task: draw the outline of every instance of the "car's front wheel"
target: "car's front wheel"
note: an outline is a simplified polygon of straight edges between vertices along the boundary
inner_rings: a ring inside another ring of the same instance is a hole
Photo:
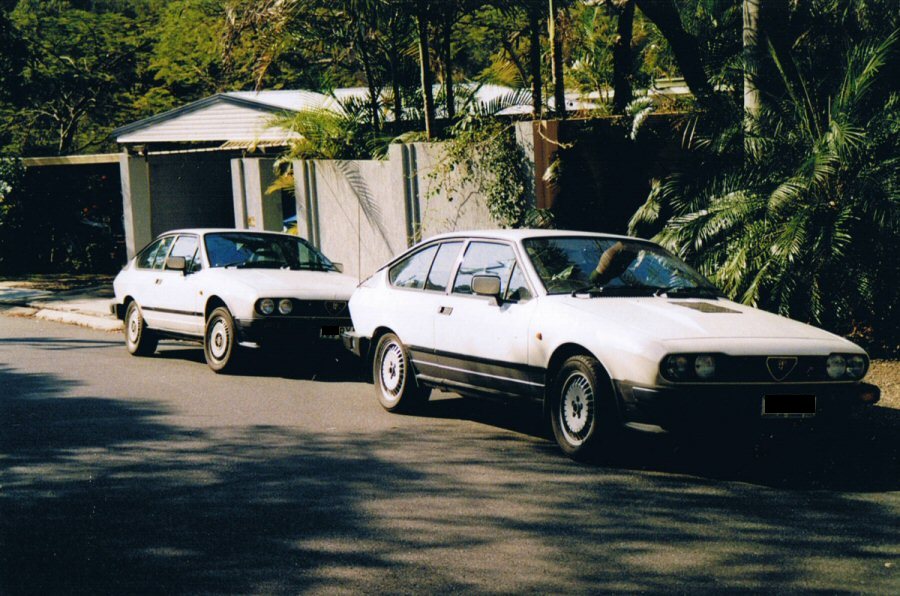
[[[141,310],[137,302],[131,301],[127,309],[124,324],[124,331],[127,350],[133,355],[140,356],[145,356],[152,355],[157,349],[158,339],[152,330],[148,329],[142,315]]]
[[[411,361],[407,349],[396,335],[392,333],[387,333],[379,339],[376,349],[373,364],[373,377],[377,397],[382,407],[391,412],[410,412],[427,401],[431,390],[418,384],[411,366]]]
[[[204,340],[204,355],[209,368],[218,373],[227,373],[234,372],[239,365],[241,358],[240,347],[237,342],[235,324],[230,312],[224,307],[218,307],[211,312],[206,322]]]
[[[574,459],[587,459],[598,455],[602,449],[611,439],[618,426],[614,402],[610,385],[599,362],[594,357],[578,355],[566,360],[555,377],[550,398],[550,416],[553,433],[562,451]]]

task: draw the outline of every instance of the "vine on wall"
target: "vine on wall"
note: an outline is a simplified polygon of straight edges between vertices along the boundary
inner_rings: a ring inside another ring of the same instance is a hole
[[[484,197],[489,212],[494,221],[504,227],[517,227],[524,224],[529,210],[529,199],[533,182],[523,148],[516,141],[513,122],[482,116],[473,116],[464,119],[451,129],[451,136],[442,146],[444,153],[443,158],[428,176],[434,182],[426,198],[431,199],[443,192],[450,200],[465,190],[474,192]]]

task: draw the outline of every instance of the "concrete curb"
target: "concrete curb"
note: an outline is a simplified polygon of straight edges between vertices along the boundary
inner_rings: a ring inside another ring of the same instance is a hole
[[[123,327],[123,323],[117,319],[88,315],[80,313],[68,311],[45,309],[35,310],[33,318],[43,320],[76,325],[102,331],[111,332],[121,331]]]

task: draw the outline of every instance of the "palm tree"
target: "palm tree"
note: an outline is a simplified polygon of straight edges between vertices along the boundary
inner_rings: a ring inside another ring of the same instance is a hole
[[[896,32],[882,42],[864,44],[848,52],[838,80],[809,76],[817,64],[788,64],[772,50],[769,55],[777,67],[785,93],[780,96],[764,93],[741,147],[742,127],[735,123],[725,134],[696,141],[694,167],[687,167],[660,182],[630,223],[632,233],[656,232],[655,239],[696,264],[733,298],[846,331],[841,321],[880,321],[897,332],[900,234],[900,130],[900,93],[883,82],[890,76],[889,59],[898,37]]]

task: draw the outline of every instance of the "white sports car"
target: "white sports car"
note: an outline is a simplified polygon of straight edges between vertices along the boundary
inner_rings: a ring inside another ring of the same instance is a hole
[[[531,398],[543,402],[559,446],[571,457],[587,456],[623,425],[640,430],[685,430],[707,425],[727,427],[736,423],[763,428],[785,423],[807,425],[826,420],[841,423],[852,406],[878,401],[879,388],[860,382],[870,365],[866,353],[853,343],[820,329],[730,301],[695,270],[656,244],[635,238],[553,230],[503,230],[442,235],[423,242],[390,262],[361,284],[349,302],[355,331],[344,335],[345,347],[372,360],[375,389],[382,406],[390,411],[408,410],[426,401],[432,387],[447,388],[461,393]]]
[[[207,363],[216,372],[229,371],[239,364],[242,348],[296,345],[327,339],[335,340],[352,326],[346,304],[358,281],[339,272],[339,268],[303,239],[292,235],[228,229],[187,229],[164,233],[142,250],[123,269],[114,280],[115,300],[110,309],[124,322],[126,347],[134,355],[146,355],[154,353],[159,337],[202,340]]]

